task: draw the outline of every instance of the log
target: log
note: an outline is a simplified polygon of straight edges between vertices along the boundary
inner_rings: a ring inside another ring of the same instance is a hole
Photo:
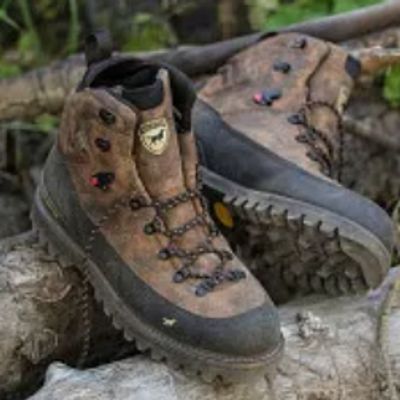
[[[0,199],[0,239],[16,235],[29,229],[30,224],[28,216],[29,207],[25,199],[19,194],[11,192],[6,192],[1,194]],[[1,185],[0,190],[1,192]]]
[[[211,385],[203,383],[196,378],[187,378],[180,372],[169,369],[166,365],[150,361],[147,356],[138,356],[82,372],[60,363],[52,364],[47,373],[45,385],[29,400],[66,400],[81,399],[112,400],[204,400],[295,400],[299,399],[348,400],[397,400],[396,384],[400,377],[400,339],[398,333],[400,326],[400,303],[392,296],[386,297],[390,286],[388,281],[382,288],[366,297],[331,299],[321,299],[311,298],[300,300],[281,309],[282,323],[287,345],[285,355],[276,379],[273,383],[261,378],[253,382],[234,385],[226,387],[217,384]],[[385,315],[385,324],[380,323],[379,311],[384,298],[389,299],[394,312]],[[400,270],[392,272],[391,281],[398,279]]]
[[[365,87],[358,87],[353,96],[346,115],[346,129],[344,137],[343,155],[344,163],[342,177],[342,184],[347,187],[375,201],[391,213],[394,209],[399,200],[400,190],[400,136],[398,127],[400,126],[400,113],[383,100],[381,87],[369,84]]]
[[[85,322],[82,316],[82,308],[88,306],[92,328],[89,352],[85,365],[92,365],[109,361],[136,352],[135,348],[124,341],[122,335],[113,328],[93,299],[90,292],[89,300],[87,305],[82,302],[82,296],[85,292],[80,274],[74,268],[64,269],[41,247],[32,231],[12,238],[6,239],[0,242],[0,383],[0,398],[4,399],[13,394],[13,400],[16,393],[21,394],[30,393],[41,383],[48,363],[55,360],[64,360],[72,365],[76,365],[83,350],[85,339],[83,335]]]
[[[53,365],[47,374],[45,387],[34,396],[33,400],[90,398],[103,399],[205,399],[286,399],[304,398],[311,399],[344,399],[344,393],[354,400],[382,399],[377,395],[382,392],[383,384],[388,374],[377,361],[380,353],[377,332],[381,332],[382,343],[390,343],[388,353],[395,362],[392,374],[400,374],[400,341],[396,335],[387,342],[386,331],[380,323],[381,308],[391,283],[399,277],[400,271],[396,268],[385,285],[368,297],[331,299],[321,298],[309,298],[300,300],[281,308],[282,327],[287,343],[286,354],[274,386],[263,380],[250,386],[243,385],[226,388],[206,385],[194,379],[189,379],[176,371],[172,372],[165,365],[152,362],[145,357],[136,357],[83,372],[60,364]],[[41,384],[47,366],[54,361],[61,361],[72,366],[76,364],[85,342],[83,335],[85,324],[81,307],[82,279],[74,268],[63,268],[38,244],[33,232],[21,236],[3,241],[0,245],[0,354],[0,398],[18,398],[16,394],[25,395],[31,393]],[[85,365],[93,367],[135,353],[135,348],[123,341],[121,334],[114,329],[90,296],[91,345]],[[390,317],[390,326],[394,333],[400,325],[400,310],[396,310]]]
[[[84,73],[85,67],[84,56],[80,54],[71,56],[41,69],[34,70],[16,78],[0,80],[0,121],[18,119],[32,119],[44,113],[57,114],[61,112],[65,99],[72,90],[76,87]],[[281,29],[282,32],[300,32],[336,42],[342,42],[356,37],[383,30],[392,26],[400,24],[400,1],[393,1],[352,12],[292,25]],[[132,54],[127,54],[147,59],[169,63],[180,69],[188,75],[194,77],[214,72],[231,56],[262,39],[268,32],[252,34],[202,46],[181,46],[175,49]]]

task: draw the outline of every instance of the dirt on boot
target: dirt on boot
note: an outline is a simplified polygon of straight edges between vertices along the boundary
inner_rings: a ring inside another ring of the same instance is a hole
[[[66,265],[76,265],[85,270],[98,298],[116,326],[122,328],[127,339],[135,340],[140,350],[149,350],[152,357],[211,381],[218,379],[228,382],[254,377],[262,373],[273,373],[281,356],[283,344],[277,311],[264,289],[241,262],[233,255],[227,242],[219,233],[206,210],[197,178],[197,155],[191,125],[191,111],[195,96],[189,81],[177,71],[131,58],[112,58],[106,45],[95,37],[88,53],[89,67],[78,89],[68,100],[64,110],[59,137],[45,165],[42,180],[37,191],[32,216],[34,224]]]
[[[275,301],[286,301],[294,295],[315,292],[336,295],[358,292],[379,285],[388,270],[393,243],[393,227],[387,214],[374,203],[340,185],[343,145],[342,114],[360,70],[359,62],[338,46],[313,38],[297,34],[270,35],[259,43],[233,57],[200,91],[200,100],[195,108],[195,132],[198,138],[203,167],[203,175],[215,216],[245,261],[252,265]]]

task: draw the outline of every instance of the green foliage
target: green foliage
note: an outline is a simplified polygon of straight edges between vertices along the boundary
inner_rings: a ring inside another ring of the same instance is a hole
[[[279,6],[279,0],[246,0],[246,3],[249,9],[249,19],[251,26],[257,29],[263,29],[265,22],[266,17],[268,14],[277,10]]]
[[[341,12],[350,11],[358,8],[363,7],[381,2],[383,0],[246,0],[251,9],[250,14],[250,18],[253,28],[258,29],[274,29],[291,24]]]
[[[32,65],[36,65],[40,63],[42,57],[41,46],[37,35],[33,32],[24,30],[26,31],[22,31],[19,37],[16,48],[19,55],[19,65],[28,67]]]
[[[267,17],[266,22],[268,29],[272,29],[302,21],[324,16],[330,13],[331,0],[320,0],[316,1],[312,0],[297,0],[291,4],[284,4],[282,5]]]
[[[42,47],[40,39],[34,22],[32,16],[29,4],[27,0],[17,0],[17,2],[19,9],[26,31],[23,38],[19,41],[26,42],[22,44],[28,43],[32,50],[34,52],[38,59],[42,56]]]
[[[194,0],[161,0],[161,10],[163,14],[167,16],[171,16],[182,15],[191,10],[195,8],[196,8],[196,1]]]
[[[67,43],[67,53],[74,53],[78,48],[80,28],[79,23],[79,14],[77,0],[68,0],[69,5],[70,17],[70,21],[68,38]]]
[[[46,133],[52,132],[59,124],[59,118],[53,115],[47,114],[42,114],[35,119],[35,125],[39,131]]]
[[[2,22],[15,29],[15,30],[19,30],[20,28],[16,21],[13,20],[8,14],[6,9],[4,8],[0,8],[0,22]]]
[[[33,2],[29,0],[0,0],[0,42],[3,46],[0,51],[0,78],[9,77],[29,69],[43,65],[55,58],[59,58],[77,52],[80,42],[80,8],[84,3],[78,0],[37,0]],[[64,43],[60,43],[60,37]]]
[[[153,15],[146,13],[138,13],[133,17],[132,24],[132,31],[122,49],[125,51],[131,51],[152,50],[176,44],[176,38],[172,30],[164,21]]]
[[[21,69],[20,66],[14,63],[10,63],[2,60],[1,62],[0,60],[0,78],[9,78],[17,75],[21,73]]]
[[[353,10],[359,8],[364,7],[378,3],[382,1],[383,0],[335,0],[333,12],[336,13],[344,12]]]
[[[400,66],[393,66],[388,69],[385,74],[384,81],[383,94],[384,98],[388,101],[391,106],[396,107],[400,107]]]
[[[58,18],[58,17],[64,10],[64,1],[44,0],[35,0],[35,6],[36,14],[45,20],[50,22]]]

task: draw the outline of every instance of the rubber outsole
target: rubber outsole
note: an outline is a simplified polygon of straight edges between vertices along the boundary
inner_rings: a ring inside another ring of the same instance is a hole
[[[180,370],[189,376],[196,376],[207,382],[219,382],[226,384],[253,380],[263,374],[267,379],[272,380],[276,374],[278,365],[283,353],[283,339],[273,353],[269,353],[258,357],[231,357],[199,349],[177,341],[145,323],[135,315],[134,311],[128,308],[113,289],[96,266],[85,253],[68,235],[52,216],[43,203],[37,191],[31,214],[33,226],[39,237],[40,242],[52,256],[56,258],[63,267],[76,267],[88,275],[89,281],[93,287],[96,299],[102,306],[106,315],[110,317],[115,328],[122,330],[126,340],[135,342],[137,348],[143,352],[148,352],[153,360],[166,362],[172,369]]]
[[[201,174],[207,193],[215,193],[231,212],[235,223],[231,229],[221,227],[237,254],[260,280],[276,303],[282,303],[300,295],[315,293],[336,296],[365,292],[369,288],[375,288],[382,282],[390,266],[391,254],[377,237],[355,222],[326,210],[304,202],[270,193],[260,192],[245,188],[202,167]]]

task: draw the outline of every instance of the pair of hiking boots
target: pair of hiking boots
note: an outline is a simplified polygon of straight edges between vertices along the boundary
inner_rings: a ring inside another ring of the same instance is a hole
[[[303,35],[281,34],[269,37],[231,59],[223,71],[210,79],[200,91],[200,99],[195,103],[196,95],[188,78],[171,66],[111,55],[111,45],[107,36],[99,34],[89,38],[87,49],[88,68],[77,90],[67,99],[57,142],[47,160],[34,202],[32,219],[40,234],[57,251],[64,265],[76,265],[87,273],[98,297],[129,339],[136,340],[141,350],[149,349],[153,357],[212,381],[221,377],[227,383],[274,371],[284,349],[277,311],[270,296],[248,268],[237,258],[213,221],[208,209],[225,233],[254,244],[256,250],[269,245],[270,255],[260,267],[266,270],[264,285],[277,301],[283,287],[288,298],[305,285],[308,291],[346,292],[378,286],[389,267],[393,236],[390,219],[378,206],[338,184],[341,162],[341,115],[359,69],[359,63],[338,47]],[[203,198],[200,176],[203,180],[209,204]],[[201,161],[198,169],[197,149]]]

